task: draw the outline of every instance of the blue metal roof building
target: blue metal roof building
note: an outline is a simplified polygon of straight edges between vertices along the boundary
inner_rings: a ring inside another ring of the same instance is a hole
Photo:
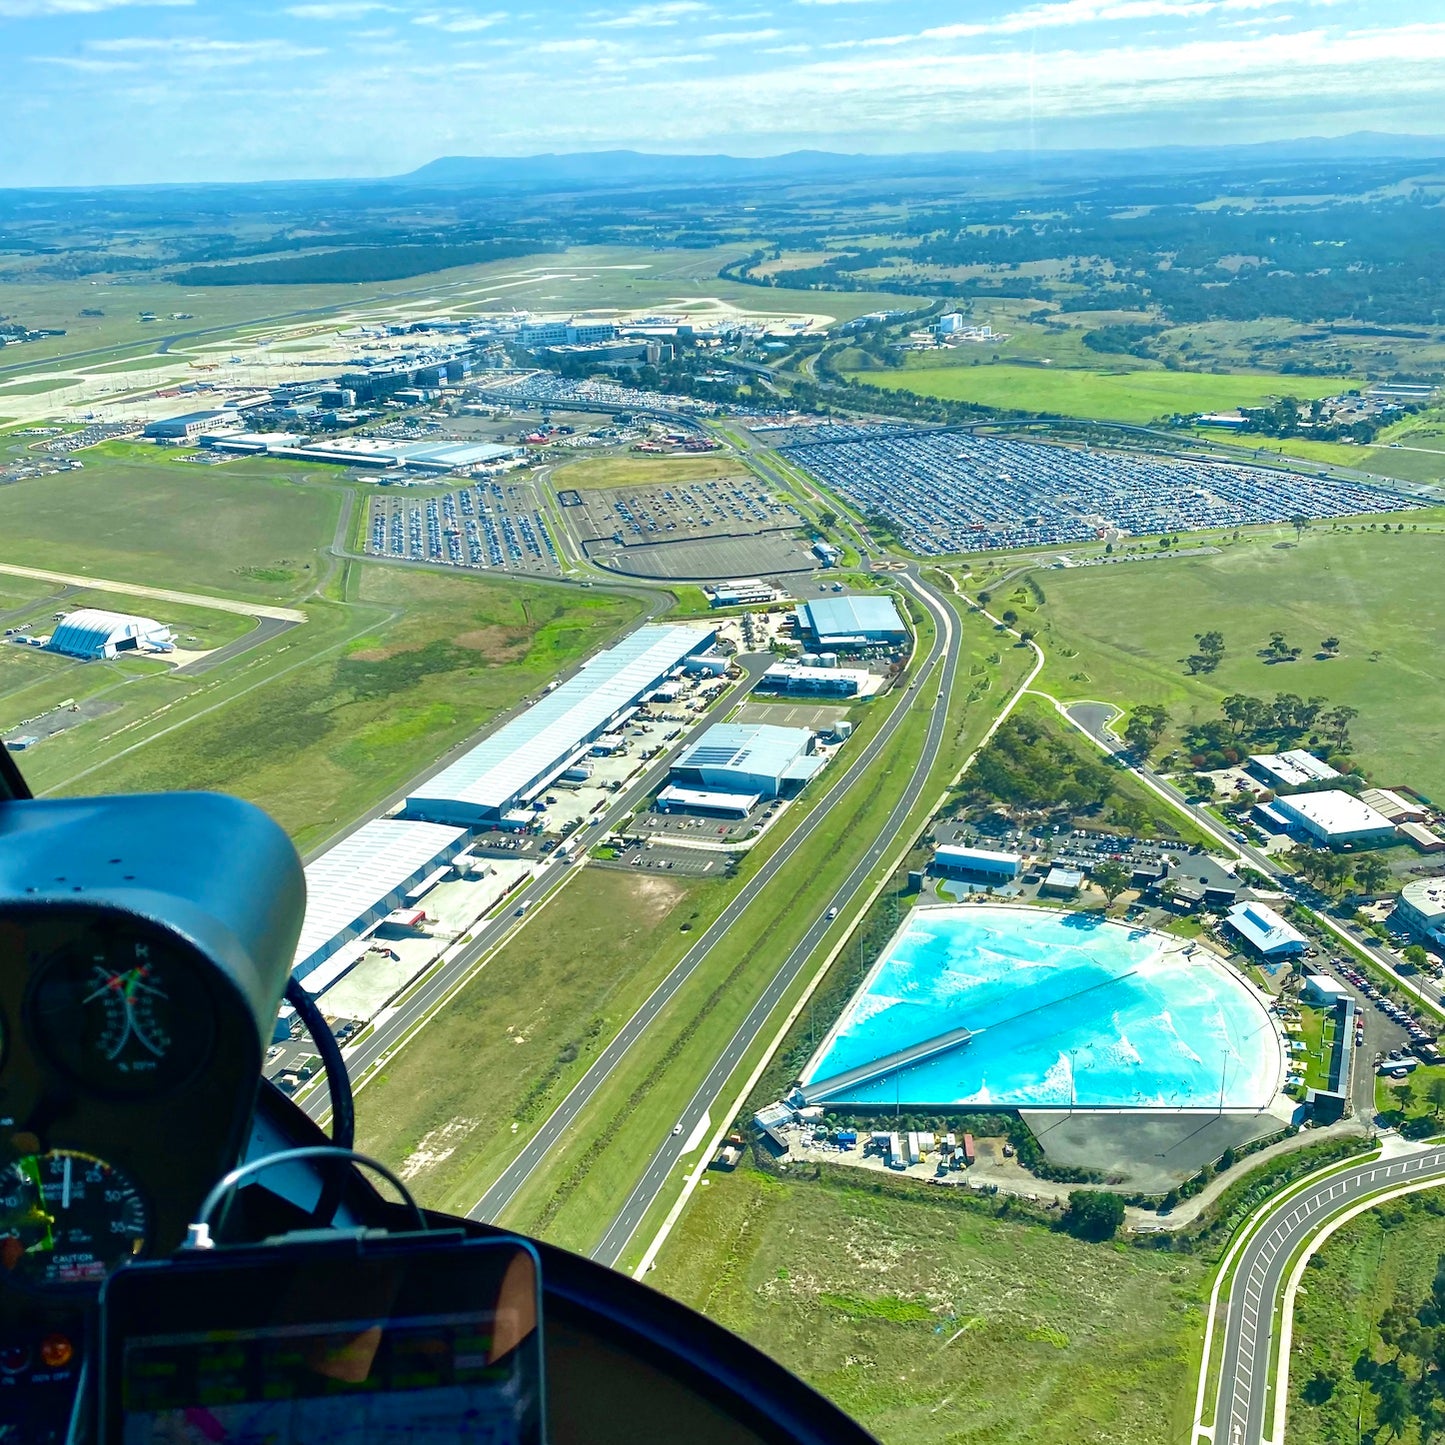
[[[115,613],[99,609],[83,608],[70,613],[56,627],[46,650],[84,659],[109,659],[122,652],[148,650],[173,651],[173,635],[169,627],[152,619],[133,615]]]
[[[814,737],[807,729],[761,724],[716,724],[682,751],[670,769],[671,781],[684,787],[768,797],[788,796],[796,791],[823,766],[824,758],[811,752]]]
[[[799,609],[801,626],[819,648],[901,642],[907,639],[907,629],[891,596],[864,596],[848,594],[808,602]]]
[[[587,747],[689,657],[708,649],[716,635],[714,627],[652,624],[638,629],[617,645],[590,658],[578,673],[423,784],[407,800],[405,816],[466,827],[489,826],[557,778]]]

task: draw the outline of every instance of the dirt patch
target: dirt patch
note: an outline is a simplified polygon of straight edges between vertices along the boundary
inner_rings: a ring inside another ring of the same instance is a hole
[[[682,899],[686,890],[681,884],[660,878],[640,878],[632,879],[634,895],[645,909],[648,923],[653,924],[665,917]]]
[[[395,645],[362,649],[348,654],[349,659],[364,662],[380,662],[388,660],[396,656],[421,650],[424,644],[408,644],[400,643]]]
[[[495,625],[468,631],[458,635],[454,640],[457,646],[485,654],[491,660],[502,662],[519,661],[526,656],[531,640],[529,636],[499,625]]]

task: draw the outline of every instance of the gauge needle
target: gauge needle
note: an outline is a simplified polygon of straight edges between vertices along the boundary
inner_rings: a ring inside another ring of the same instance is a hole
[[[61,1205],[63,1210],[69,1210],[70,1204],[72,1161],[68,1155],[64,1157],[63,1169]]]

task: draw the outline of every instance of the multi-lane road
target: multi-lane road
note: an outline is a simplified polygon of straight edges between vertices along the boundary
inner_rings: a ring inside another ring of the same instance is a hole
[[[372,1068],[406,1042],[473,973],[479,961],[501,944],[521,923],[521,917],[510,907],[473,930],[472,941],[432,970],[401,1004],[345,1052],[348,1072],[353,1081],[363,1081]],[[600,816],[602,825],[589,831],[602,838],[635,809],[664,778],[670,761],[665,754],[618,796],[611,809]],[[524,896],[535,906],[565,884],[576,870],[576,865],[564,863],[554,854],[542,864]],[[318,1085],[299,1102],[311,1117],[320,1121],[330,1110],[330,1098],[323,1076],[318,1076]],[[749,691],[771,659],[765,655],[738,657],[747,675],[742,692]],[[700,718],[699,727],[715,720],[720,711],[737,705],[740,690],[728,688]]]
[[[1289,1195],[1259,1224],[1239,1255],[1232,1280],[1224,1327],[1223,1352],[1213,1431],[1214,1445],[1261,1445],[1271,1424],[1270,1393],[1277,1304],[1291,1260],[1310,1234],[1331,1218],[1374,1193],[1428,1179],[1445,1179],[1445,1150],[1437,1147],[1375,1160],[1333,1173],[1298,1193]]]
[[[887,747],[913,708],[904,700],[804,820],[765,863],[631,1017],[513,1161],[469,1213],[475,1219],[495,1219],[560,1141],[652,1022],[751,905],[822,824]],[[696,1092],[682,1121],[681,1133],[666,1133],[661,1147],[607,1234],[597,1256],[612,1261],[620,1254],[687,1143],[691,1129],[715,1097],[823,935],[828,923],[825,911],[787,959]],[[830,904],[840,909],[882,856],[897,826],[916,802],[945,737],[947,709],[961,649],[960,630],[949,606],[912,572],[902,580],[935,616],[935,635],[929,651],[915,672],[910,691],[932,699],[930,728],[921,756],[888,823]],[[660,1120],[664,1132],[674,1126]]]

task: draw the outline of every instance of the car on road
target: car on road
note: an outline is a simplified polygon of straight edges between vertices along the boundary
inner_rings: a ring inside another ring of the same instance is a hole
[[[680,1122],[674,1126],[672,1133],[674,1137],[681,1135],[683,1131],[683,1124]]]
[[[837,917],[839,909],[835,906],[828,909],[825,915],[825,921],[831,921]]]

